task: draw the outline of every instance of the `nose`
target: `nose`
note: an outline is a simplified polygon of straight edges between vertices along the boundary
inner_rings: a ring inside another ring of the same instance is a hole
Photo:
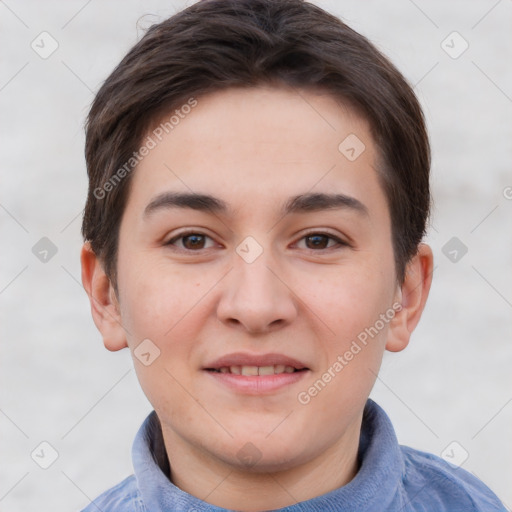
[[[290,285],[271,257],[267,255],[269,251],[265,251],[252,263],[245,262],[238,254],[234,254],[234,267],[223,281],[223,288],[217,309],[218,319],[225,324],[243,329],[253,334],[270,332],[290,324],[297,315],[297,307],[298,303]]]

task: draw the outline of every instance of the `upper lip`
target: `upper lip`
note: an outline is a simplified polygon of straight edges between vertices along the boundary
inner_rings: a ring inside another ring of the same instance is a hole
[[[256,366],[260,367],[278,365],[282,365],[294,367],[296,369],[308,369],[306,365],[297,359],[278,353],[256,354],[251,354],[238,352],[225,355],[208,363],[204,367],[204,369],[218,369],[223,367],[240,366]]]

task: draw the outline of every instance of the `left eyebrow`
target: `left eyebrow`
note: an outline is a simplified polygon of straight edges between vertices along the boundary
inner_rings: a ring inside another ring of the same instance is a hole
[[[370,215],[368,209],[362,202],[355,198],[344,194],[310,193],[295,196],[289,199],[284,206],[282,210],[282,215],[286,215],[292,213],[303,213],[334,209],[346,209],[355,211],[355,212],[366,216]]]
[[[288,199],[281,209],[281,216],[294,213],[305,213],[325,210],[342,209],[351,210],[362,215],[368,216],[369,212],[367,207],[356,198],[342,194],[314,193],[307,193],[294,196]],[[144,210],[144,217],[147,217],[159,210],[165,210],[175,208],[190,209],[218,214],[224,214],[229,213],[230,209],[227,203],[221,199],[207,194],[202,194],[190,192],[183,193],[179,192],[166,192],[154,197]]]

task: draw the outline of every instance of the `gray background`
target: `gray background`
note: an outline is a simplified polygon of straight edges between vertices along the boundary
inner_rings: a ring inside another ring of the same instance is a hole
[[[0,31],[3,51],[0,72],[1,187],[0,212],[3,245],[0,284],[2,355],[0,362],[0,511],[44,510],[56,512],[76,510],[132,472],[130,453],[133,436],[151,407],[140,390],[127,350],[112,354],[104,348],[90,316],[88,300],[79,280],[80,223],[87,185],[83,154],[83,122],[95,91],[134,42],[139,39],[147,27],[193,2],[163,1],[26,1],[0,0]],[[434,1],[419,0],[373,1],[315,1],[376,42],[414,85],[427,115],[433,149],[433,187],[435,207],[428,239],[434,250],[436,266],[432,291],[423,319],[404,353],[387,353],[372,396],[390,414],[401,443],[462,461],[464,468],[476,474],[497,493],[509,509],[512,505],[512,388],[511,384],[512,232],[512,65],[512,0]],[[30,47],[33,40],[41,46],[39,34],[45,30],[59,43],[56,51],[45,60]],[[45,236],[58,248],[44,263],[31,250]],[[50,449],[38,446],[43,441],[49,442],[60,455],[48,469],[42,469],[30,456],[40,463],[50,462]],[[442,248],[455,236],[458,261],[451,261],[453,247]],[[457,58],[452,58],[464,48],[464,40],[470,47]],[[468,248],[462,259],[461,244]]]

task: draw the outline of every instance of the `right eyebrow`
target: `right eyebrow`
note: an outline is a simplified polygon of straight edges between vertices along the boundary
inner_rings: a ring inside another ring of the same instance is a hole
[[[188,208],[196,210],[217,213],[226,213],[229,209],[227,203],[220,199],[207,194],[170,192],[166,192],[154,197],[144,210],[144,217],[147,217],[159,210],[173,208]]]

